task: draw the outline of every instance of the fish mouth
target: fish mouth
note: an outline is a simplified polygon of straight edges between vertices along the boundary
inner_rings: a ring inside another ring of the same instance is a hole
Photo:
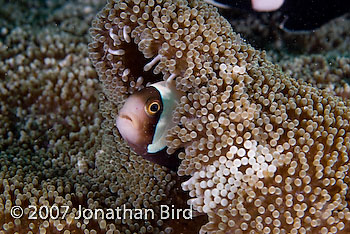
[[[127,127],[125,126],[120,126],[123,125],[129,125],[131,129],[137,130],[140,126],[140,125],[136,116],[131,113],[120,113],[117,118],[117,124],[119,121],[119,127]]]
[[[134,122],[130,116],[126,114],[122,114],[118,117],[128,120],[126,121],[130,121],[132,124]]]
[[[133,116],[129,114],[125,114],[123,113],[118,116],[115,123],[118,130],[123,139],[131,146],[138,145],[138,144],[142,138],[140,138],[141,136],[139,129],[138,130],[139,125],[137,119],[133,118]]]

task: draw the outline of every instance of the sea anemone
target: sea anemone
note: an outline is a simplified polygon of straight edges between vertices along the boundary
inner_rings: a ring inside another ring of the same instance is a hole
[[[91,33],[93,41],[89,46],[90,57],[96,68],[107,99],[119,108],[126,97],[150,83],[175,77],[177,88],[186,93],[181,99],[181,103],[175,111],[173,120],[179,124],[170,130],[167,137],[169,154],[182,147],[186,150],[178,155],[182,161],[177,173],[181,176],[191,176],[181,187],[193,198],[188,201],[198,211],[208,215],[209,221],[200,231],[213,233],[238,232],[293,233],[298,232],[347,233],[350,216],[348,199],[349,167],[348,163],[350,110],[349,103],[324,91],[282,73],[280,68],[268,61],[264,52],[255,49],[237,35],[226,20],[220,16],[216,8],[200,1],[146,1],[136,0],[132,1],[110,1],[93,22]]]

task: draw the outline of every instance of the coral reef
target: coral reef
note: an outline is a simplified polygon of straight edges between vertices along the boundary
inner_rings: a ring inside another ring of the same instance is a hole
[[[180,105],[175,111],[173,121],[180,123],[170,131],[167,138],[169,154],[184,146],[185,152],[178,154],[182,161],[177,173],[181,176],[192,176],[181,187],[193,198],[188,201],[198,211],[208,215],[209,222],[201,228],[202,232],[217,233],[272,232],[276,233],[315,232],[325,233],[330,232],[348,233],[350,216],[348,200],[349,167],[348,163],[349,139],[349,102],[333,95],[328,92],[291,77],[267,59],[266,53],[255,49],[233,32],[229,24],[214,8],[200,1],[110,1],[93,23],[91,34],[94,40],[89,46],[90,57],[95,65],[107,99],[118,105],[129,95],[151,82],[176,77],[177,88],[185,92]]]

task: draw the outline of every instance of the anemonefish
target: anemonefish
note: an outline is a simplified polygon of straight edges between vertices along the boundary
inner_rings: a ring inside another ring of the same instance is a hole
[[[297,32],[314,30],[331,20],[344,14],[350,12],[350,1],[344,0],[203,0],[220,8],[234,8],[256,12],[270,12],[277,11],[281,13],[280,29],[281,28],[287,31]]]
[[[182,93],[175,88],[174,82],[161,81],[144,88],[128,97],[124,105],[120,110],[116,121],[116,125],[122,137],[133,150],[138,154],[142,156],[146,159],[153,162],[172,169],[176,169],[179,164],[179,161],[176,154],[170,155],[166,153],[166,140],[165,138],[168,130],[176,125],[172,120],[172,114],[182,95]]]

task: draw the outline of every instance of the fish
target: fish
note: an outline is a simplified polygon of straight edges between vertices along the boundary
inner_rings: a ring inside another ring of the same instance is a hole
[[[234,8],[242,8],[246,10],[252,10],[258,12],[269,12],[278,10],[284,4],[284,0],[232,0],[216,0],[218,1],[212,0],[203,0],[206,2],[215,6],[219,8],[229,9]]]
[[[234,8],[256,13],[265,12],[280,12],[281,14],[279,25],[282,30],[289,32],[309,32],[314,31],[333,19],[342,16],[350,11],[350,1],[342,0],[266,0],[203,0],[220,8],[230,9]]]
[[[176,154],[176,153],[169,155],[166,151],[166,137],[168,130],[177,125],[172,120],[173,112],[180,100],[183,93],[177,90],[173,81],[161,81],[150,85],[134,93],[128,97],[120,110],[116,119],[116,126],[121,136],[133,150],[144,158],[150,161],[169,168],[175,170],[178,166],[180,162]]]

